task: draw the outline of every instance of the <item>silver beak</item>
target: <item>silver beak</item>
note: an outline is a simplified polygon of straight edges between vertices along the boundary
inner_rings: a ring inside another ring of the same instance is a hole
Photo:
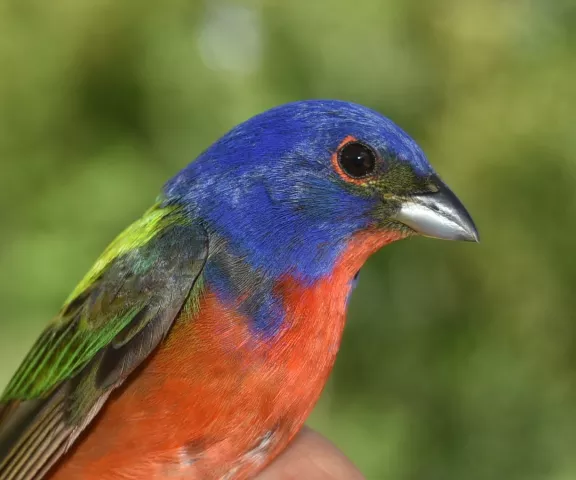
[[[407,226],[419,234],[430,237],[441,239],[479,242],[479,234],[471,217],[465,207],[455,195],[439,178],[435,177],[432,182],[438,187],[438,192],[409,196],[404,199],[399,211],[392,217],[397,221]]]

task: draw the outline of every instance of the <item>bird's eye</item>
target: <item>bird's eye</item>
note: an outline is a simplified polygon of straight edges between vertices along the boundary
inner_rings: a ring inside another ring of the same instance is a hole
[[[357,141],[353,141],[342,146],[338,154],[338,162],[343,172],[353,179],[359,179],[368,176],[374,172],[376,164],[376,154],[371,148]]]

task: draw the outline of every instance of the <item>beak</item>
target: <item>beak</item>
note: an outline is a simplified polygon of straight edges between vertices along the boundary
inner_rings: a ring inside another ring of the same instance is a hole
[[[479,234],[469,213],[457,197],[437,176],[433,176],[432,183],[438,188],[437,192],[428,193],[410,196],[403,199],[399,211],[392,217],[397,221],[407,226],[421,235],[439,239],[468,241],[479,242]]]

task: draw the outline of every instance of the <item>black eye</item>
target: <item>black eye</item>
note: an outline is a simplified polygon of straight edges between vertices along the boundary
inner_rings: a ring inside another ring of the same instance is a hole
[[[353,178],[360,178],[368,176],[375,170],[376,158],[374,151],[370,148],[363,144],[358,142],[352,142],[343,146],[339,152],[338,157],[338,162],[344,173]]]

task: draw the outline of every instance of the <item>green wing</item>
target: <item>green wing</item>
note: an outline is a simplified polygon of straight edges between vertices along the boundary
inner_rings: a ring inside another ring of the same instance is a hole
[[[146,359],[168,332],[178,313],[192,302],[201,289],[200,276],[208,254],[208,237],[201,225],[194,225],[176,208],[154,207],[115,240],[72,294],[58,315],[40,336],[0,398],[0,480],[28,480],[41,478],[72,444],[101,408],[112,391],[121,384],[136,367]]]

